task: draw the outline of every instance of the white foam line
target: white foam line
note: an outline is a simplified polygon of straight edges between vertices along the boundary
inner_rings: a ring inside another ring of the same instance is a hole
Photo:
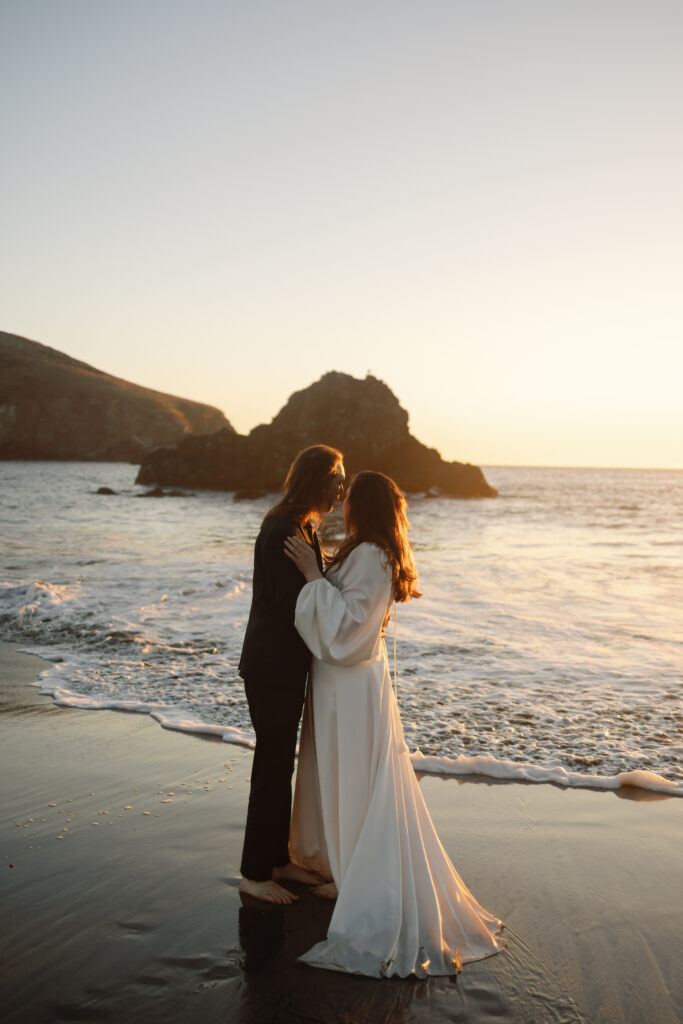
[[[619,773],[613,776],[584,775],[580,773],[568,771],[561,766],[546,767],[499,759],[486,755],[468,757],[460,754],[457,758],[424,755],[418,750],[410,755],[415,771],[446,775],[476,775],[505,780],[514,780],[538,783],[551,783],[573,788],[588,788],[606,790],[615,790],[625,786],[633,786],[673,796],[683,797],[683,783],[678,783],[650,771],[639,769]]]
[[[683,797],[683,784],[643,769],[637,769],[610,776],[587,775],[569,771],[561,766],[541,766],[501,759],[486,755],[449,757],[445,756],[425,755],[419,749],[410,755],[415,771],[443,775],[475,775],[502,780],[554,784],[570,788],[586,788],[604,790],[616,790],[627,785],[671,796]],[[134,701],[100,699],[76,694],[68,690],[43,684],[42,692],[52,695],[56,705],[91,710],[112,710],[148,714],[167,730],[220,737],[224,742],[253,749],[255,745],[254,733],[231,726],[221,726],[186,717],[185,708]]]
[[[156,711],[151,716],[160,723],[162,727],[169,730],[189,733],[197,735],[210,735],[219,737],[225,742],[251,749],[255,748],[255,740],[247,733],[235,727],[222,726],[193,721],[179,720]]]
[[[84,710],[111,710],[132,713],[147,714],[159,723],[164,729],[200,735],[218,736],[225,742],[253,749],[256,744],[252,733],[235,727],[207,723],[187,717],[182,709],[171,706],[134,701],[100,699],[81,695],[56,687],[52,689],[44,688],[41,692],[52,696],[55,704],[59,706],[76,708]]]

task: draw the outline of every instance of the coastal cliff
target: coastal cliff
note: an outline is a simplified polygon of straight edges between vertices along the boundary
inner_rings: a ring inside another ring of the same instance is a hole
[[[177,444],[186,435],[222,430],[230,435],[234,430],[221,412],[213,407],[138,386],[105,373],[52,348],[16,335],[0,331],[0,459],[23,459],[125,461],[139,462],[147,452],[161,445]]]
[[[293,394],[271,423],[257,426],[247,436],[225,429],[209,436],[187,437],[176,447],[158,449],[143,458],[137,483],[216,489],[236,492],[246,497],[279,490],[289,465],[299,450],[313,443],[326,443],[343,451],[348,478],[361,469],[377,470],[392,476],[403,490],[414,493],[431,491],[457,497],[493,497],[498,492],[486,482],[482,470],[472,464],[444,461],[437,450],[424,445],[410,434],[407,414],[387,385],[371,375],[359,379],[333,370],[310,386]]]

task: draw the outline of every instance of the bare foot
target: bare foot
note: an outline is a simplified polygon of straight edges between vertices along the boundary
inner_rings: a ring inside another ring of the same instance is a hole
[[[319,885],[325,881],[322,876],[314,872],[309,871],[290,862],[288,865],[274,868],[272,876],[275,881],[294,881],[309,885]]]
[[[298,897],[272,880],[256,881],[242,878],[239,885],[239,892],[249,895],[265,902],[279,904],[290,904],[298,899]]]
[[[312,890],[313,894],[322,898],[333,900],[337,899],[338,895],[338,890],[333,880],[322,885],[318,886]]]

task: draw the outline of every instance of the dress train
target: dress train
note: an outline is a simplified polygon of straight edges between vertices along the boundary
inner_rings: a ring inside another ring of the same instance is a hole
[[[455,870],[438,837],[412,767],[391,682],[386,647],[380,631],[391,593],[391,578],[380,550],[362,543],[330,577],[307,584],[299,596],[295,624],[314,654],[311,680],[304,713],[290,840],[291,860],[334,880],[339,893],[326,939],[300,957],[310,965],[374,976],[444,975],[456,973],[462,963],[484,958],[503,950],[502,921],[481,907]]]

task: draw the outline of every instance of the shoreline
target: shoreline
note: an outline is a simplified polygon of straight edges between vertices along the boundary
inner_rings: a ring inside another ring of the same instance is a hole
[[[507,512],[431,500],[415,503],[412,513],[425,594],[402,618],[399,643],[400,701],[410,750],[451,760],[436,766],[438,772],[470,773],[476,764],[451,764],[461,755],[490,759],[481,774],[520,778],[544,771],[544,780],[573,785],[611,786],[619,773],[646,769],[675,784],[683,796],[680,707],[680,649],[675,630],[682,564],[677,477],[662,477],[655,486],[637,472],[624,487],[613,476],[596,490],[589,474],[559,479],[549,471],[499,470],[511,503]],[[206,731],[233,728],[235,741],[254,739],[237,667],[250,600],[253,538],[267,501],[234,505],[203,494],[188,502],[153,503],[94,496],[100,484],[129,491],[130,475],[102,464],[71,464],[46,475],[23,463],[6,476],[8,570],[0,594],[5,626],[0,633],[52,662],[40,682],[60,700],[84,706],[112,706],[158,714],[167,726]],[[331,543],[341,522],[338,516],[329,520]],[[413,762],[418,771],[435,771],[433,763]],[[575,542],[566,549],[567,529]]]
[[[448,756],[424,754],[418,748],[410,755],[415,772],[422,776],[458,778],[468,781],[479,779],[486,782],[500,781],[536,785],[552,785],[565,789],[585,789],[595,791],[612,791],[626,799],[650,800],[650,794],[683,798],[683,780],[673,780],[645,768],[624,769],[613,775],[590,775],[568,769],[560,765],[538,765],[528,762],[518,762],[488,754]],[[36,679],[31,682],[58,707],[94,711],[110,711],[149,716],[165,730],[202,738],[213,738],[230,745],[252,750],[254,745],[252,737],[236,726],[225,726],[200,721],[188,722],[183,712],[179,715],[174,707],[127,701],[104,700],[48,686]],[[41,666],[36,672],[47,671],[54,663],[26,649],[33,645],[15,643],[18,652],[37,660]]]
[[[469,777],[423,776],[421,785],[445,849],[479,901],[506,921],[507,952],[466,966],[457,979],[376,981],[297,965],[296,957],[324,936],[331,908],[298,886],[299,902],[283,911],[241,900],[236,886],[252,752],[214,739],[161,729],[148,715],[91,713],[57,706],[33,685],[43,660],[2,641],[0,645],[0,752],[5,777],[1,859],[6,1021],[16,1024],[39,1024],[57,1019],[270,1022],[414,1021],[607,1022],[676,1024],[683,995],[677,952],[683,885],[683,811],[679,800],[645,791],[636,801],[626,791],[606,792]]]

